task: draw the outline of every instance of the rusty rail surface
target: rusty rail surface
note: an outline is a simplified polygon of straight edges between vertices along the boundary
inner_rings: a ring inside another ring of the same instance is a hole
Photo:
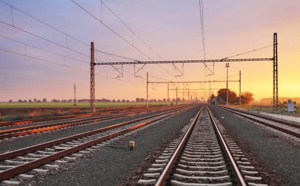
[[[33,126],[23,127],[11,129],[4,130],[0,130],[0,139],[15,137],[21,136],[24,135],[36,133],[59,129],[63,128],[72,127],[79,125],[87,124],[91,122],[97,122],[106,120],[111,119],[119,118],[125,116],[131,115],[132,117],[132,111],[128,112],[126,112],[118,114],[111,115],[105,116],[107,115],[99,116],[99,118],[86,118],[74,119],[70,121],[53,121],[50,123],[44,124],[40,124]],[[174,107],[172,108],[168,108],[163,111],[178,109],[182,107]],[[149,111],[152,112],[152,110]]]
[[[292,121],[287,121],[282,119],[278,119],[266,116],[253,113],[241,110],[225,107],[220,107],[228,110],[236,111],[242,113],[243,113],[254,116],[265,119],[279,123],[293,127],[298,128],[300,128],[300,124],[292,123],[290,122]]]
[[[0,161],[12,158],[49,147],[53,146],[83,137],[91,135],[111,129],[130,124],[131,123],[137,122],[154,117],[160,116],[161,117],[137,124],[136,125],[120,131],[114,133],[79,145],[56,153],[25,164],[0,172],[0,180],[5,180],[13,177],[14,176],[28,171],[41,166],[52,161],[56,160],[69,155],[76,152],[112,138],[123,134],[137,129],[155,122],[162,120],[166,118],[177,114],[191,108],[192,107],[182,108],[180,110],[170,111],[149,116],[137,119],[130,121],[117,124],[99,129],[67,137],[61,139],[48,142],[36,145],[22,149],[6,153],[0,155]]]
[[[276,119],[258,115],[246,112],[244,112],[234,109],[229,109],[225,107],[220,107],[223,109],[230,112],[243,117],[251,120],[262,124],[272,128],[276,129],[280,131],[291,135],[296,137],[300,138],[300,133],[296,131],[288,129],[272,124],[258,119],[251,117],[252,116],[265,119],[276,122],[281,124],[291,126],[289,127],[294,127],[294,124],[289,123],[286,121],[278,120]],[[295,128],[299,128],[299,124],[298,126],[297,124]]]
[[[110,108],[104,109],[98,112],[94,113],[75,114],[63,116],[50,117],[46,118],[39,118],[22,120],[10,121],[6,121],[0,122],[0,126],[23,125],[37,122],[42,122],[56,120],[68,119],[75,118],[80,118],[94,116],[108,114],[113,114],[131,111],[136,111],[134,112],[143,111],[163,110],[166,108],[170,108],[170,106],[163,106],[157,107],[159,106],[155,107],[151,107],[149,108],[141,107],[132,107],[114,108]],[[179,106],[172,106],[173,108],[176,107],[180,107],[181,105]]]

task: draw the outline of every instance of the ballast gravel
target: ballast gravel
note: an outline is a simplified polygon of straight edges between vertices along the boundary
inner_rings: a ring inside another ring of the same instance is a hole
[[[4,153],[7,152],[37,144],[46,142],[52,140],[54,140],[68,136],[89,131],[108,126],[114,124],[131,120],[136,119],[140,117],[144,117],[159,112],[150,112],[150,113],[139,115],[128,117],[122,117],[120,118],[112,119],[105,121],[97,122],[93,124],[80,125],[80,126],[65,128],[53,131],[48,131],[31,135],[17,137],[13,139],[6,139],[0,140],[0,153]]]
[[[264,181],[270,186],[274,185],[295,186],[300,185],[300,151],[299,146],[297,146],[271,131],[266,127],[258,125],[251,121],[242,118],[232,114],[215,106],[210,106],[211,109],[215,117],[222,123],[228,134],[230,134],[242,150],[244,152],[246,152],[257,169],[264,174]]]
[[[133,172],[149,158],[149,154],[153,153],[161,144],[166,142],[166,140],[169,136],[178,134],[179,130],[190,122],[190,119],[194,117],[199,110],[200,106],[195,107],[175,116],[169,118],[144,130],[142,130],[117,142],[94,153],[93,155],[81,160],[70,167],[52,175],[47,175],[42,179],[38,180],[36,185],[50,186],[57,185],[55,186],[77,185],[100,186],[113,186],[122,184],[126,179],[129,179]],[[135,147],[132,151],[127,148],[129,141],[135,141]]]

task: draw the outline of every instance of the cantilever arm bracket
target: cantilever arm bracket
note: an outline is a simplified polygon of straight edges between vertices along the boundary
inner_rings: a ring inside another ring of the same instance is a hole
[[[123,65],[121,65],[121,68],[118,68],[113,65],[110,65],[119,73],[118,76],[115,78],[121,78],[119,77],[123,78]]]
[[[137,75],[138,72],[142,70],[145,66],[147,64],[143,64],[141,68],[140,66],[140,68],[136,70],[136,67],[134,63],[134,77],[141,77]]]

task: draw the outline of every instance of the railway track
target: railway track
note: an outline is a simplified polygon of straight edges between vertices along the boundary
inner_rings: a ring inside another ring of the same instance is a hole
[[[66,121],[74,119],[91,117],[96,116],[101,116],[106,115],[113,114],[130,113],[128,112],[135,113],[145,113],[151,111],[151,112],[155,111],[164,110],[170,107],[168,106],[163,106],[159,107],[152,107],[148,108],[142,107],[128,107],[116,109],[104,109],[99,112],[93,113],[77,114],[62,116],[51,117],[45,118],[41,118],[31,119],[12,121],[6,121],[0,122],[0,127],[13,126],[27,125],[33,123],[40,123],[60,121]],[[177,107],[181,107],[179,106],[174,106]]]
[[[156,123],[192,107],[185,107],[175,110],[169,110],[165,112],[141,118],[126,122],[120,123],[95,130],[78,134],[60,139],[32,146],[6,153],[0,154],[0,179],[3,184],[19,184],[21,180],[32,179],[33,174],[46,172],[50,169],[59,167],[59,164],[71,161],[86,154],[89,154],[96,150],[100,147],[110,143],[120,138],[125,135],[131,135],[131,133]],[[31,174],[22,174],[31,170]],[[8,179],[15,177],[9,181]]]
[[[256,122],[260,124],[262,124],[271,128],[287,134],[297,138],[300,138],[300,124],[289,122],[291,121],[286,121],[269,117],[256,114],[243,111],[235,109],[224,107],[219,107],[227,111]]]
[[[263,186],[262,179],[243,153],[231,138],[222,129],[222,133],[215,121],[208,107],[204,106],[200,110],[197,115],[191,123],[185,134],[179,139],[173,141],[170,145],[142,176],[137,185],[154,185],[158,186],[162,185],[195,186],[207,186],[212,185],[216,186],[239,185],[258,185]]]
[[[116,114],[114,114],[91,116],[84,118],[70,118],[62,120],[56,120],[44,121],[43,123],[39,122],[33,123],[26,123],[26,121],[23,122],[23,126],[25,124],[27,125],[23,127],[18,126],[21,124],[10,125],[7,127],[6,123],[5,125],[4,123],[0,131],[0,140],[2,139],[22,136],[49,131],[73,127],[90,124],[92,123],[113,119],[115,119],[127,116],[132,116],[136,114],[136,111],[129,110],[129,112],[125,112]],[[170,111],[182,108],[182,105],[181,107],[167,108],[161,108],[149,109],[148,112],[159,111]],[[20,122],[22,121],[18,121],[18,123]]]

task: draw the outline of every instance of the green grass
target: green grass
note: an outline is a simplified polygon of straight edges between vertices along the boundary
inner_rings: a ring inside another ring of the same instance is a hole
[[[63,102],[56,103],[50,102],[44,103],[42,102],[38,103],[20,102],[22,103],[16,102],[10,103],[6,102],[2,102],[1,104],[0,102],[0,108],[4,109],[7,108],[88,108],[90,107],[90,103],[86,102],[81,102],[76,104],[76,106],[73,106],[73,103],[61,103]],[[112,103],[114,102],[106,103],[100,103],[96,102],[96,107],[113,107],[132,106],[146,106],[146,103],[126,102],[118,102]],[[151,105],[169,105],[172,103],[168,102],[152,102],[148,104]],[[177,103],[173,103],[174,106]]]

